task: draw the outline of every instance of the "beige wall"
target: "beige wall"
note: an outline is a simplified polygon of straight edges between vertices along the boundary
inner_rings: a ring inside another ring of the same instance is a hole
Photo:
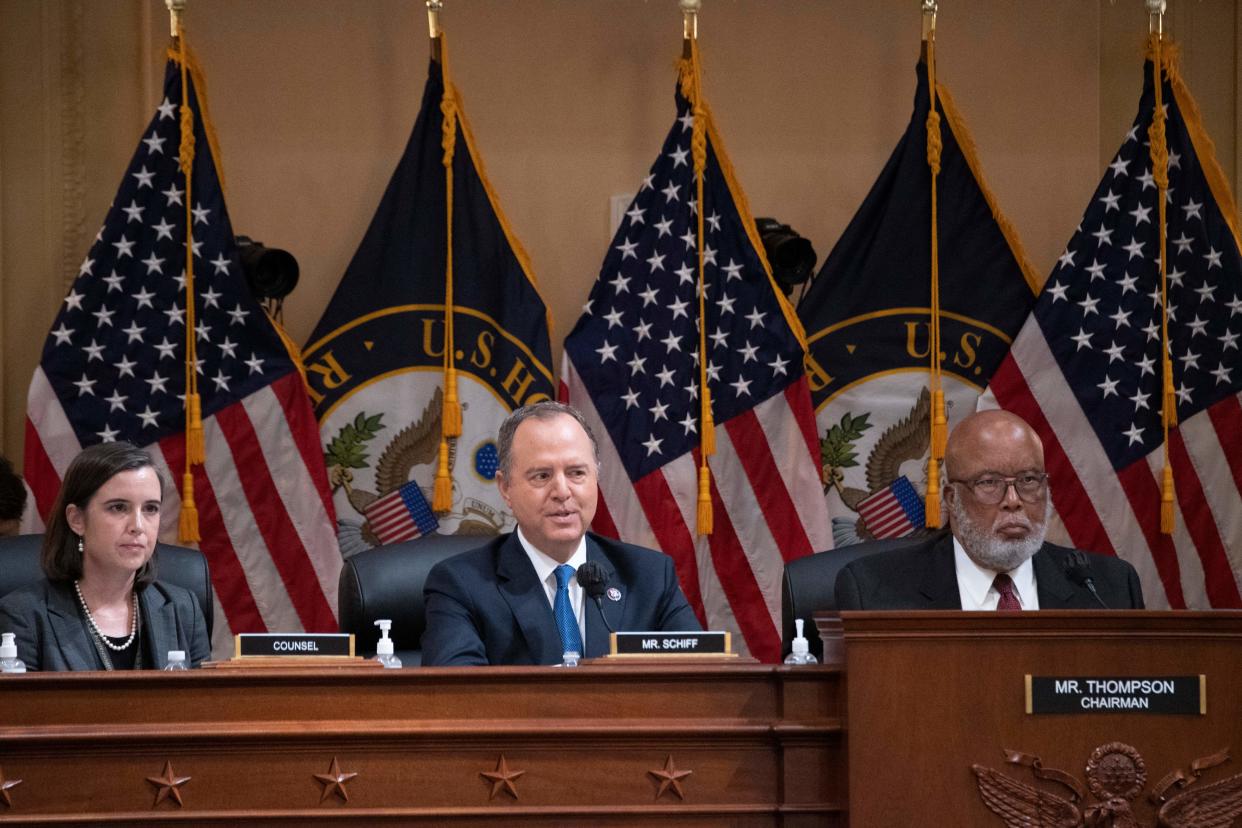
[[[205,67],[235,230],[293,251],[302,265],[302,283],[286,305],[286,324],[297,341],[305,341],[365,230],[412,126],[425,75],[428,48],[422,3],[405,0],[189,0],[189,39]],[[555,317],[554,351],[576,318],[608,244],[608,197],[634,191],[672,122],[673,64],[680,51],[680,16],[675,0],[450,0],[444,18],[453,73],[492,181],[531,261]],[[168,19],[160,0],[0,0],[0,431],[4,453],[20,458],[26,386],[54,314],[159,96]],[[790,222],[825,256],[871,185],[909,118],[920,27],[917,0],[705,0],[700,29],[706,92],[754,211]],[[1049,271],[1137,108],[1146,19],[1141,0],[947,0],[940,17],[939,70],[971,125],[987,177],[1041,273]],[[1234,188],[1242,162],[1239,59],[1242,19],[1233,0],[1175,0],[1167,27],[1184,44],[1184,74],[1198,98]]]

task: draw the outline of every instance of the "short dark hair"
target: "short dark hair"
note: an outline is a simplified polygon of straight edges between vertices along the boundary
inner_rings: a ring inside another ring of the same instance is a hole
[[[21,518],[24,512],[27,498],[27,491],[20,476],[16,474],[10,461],[6,458],[0,456],[0,520],[16,520]]]
[[[598,467],[599,461],[598,444],[595,435],[580,411],[568,404],[546,400],[514,410],[504,421],[500,427],[497,440],[498,470],[507,476],[510,470],[512,445],[514,436],[519,426],[528,419],[548,420],[561,415],[569,416],[581,426],[590,440],[593,456]]]
[[[149,453],[126,442],[98,443],[80,452],[69,465],[52,510],[42,546],[41,565],[49,581],[69,581],[81,578],[83,571],[83,554],[79,547],[79,539],[68,523],[66,509],[71,504],[84,511],[94,494],[118,473],[146,468],[153,468],[160,483],[161,499],[165,488],[163,475],[155,465]],[[155,580],[155,565],[153,556],[136,572],[136,585],[143,586]]]

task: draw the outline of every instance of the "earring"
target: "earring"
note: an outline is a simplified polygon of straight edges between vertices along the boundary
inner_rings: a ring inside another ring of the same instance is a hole
[[[78,543],[77,545],[79,554],[83,554],[84,550],[84,540],[82,536],[78,536]]]

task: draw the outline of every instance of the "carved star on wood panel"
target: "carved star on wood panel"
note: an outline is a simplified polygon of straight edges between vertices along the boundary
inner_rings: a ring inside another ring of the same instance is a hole
[[[693,770],[678,770],[670,753],[666,759],[664,769],[650,770],[646,773],[661,782],[654,798],[658,800],[666,791],[671,790],[681,800],[685,799],[681,784],[681,780],[693,774]]]
[[[335,794],[340,797],[343,801],[348,802],[349,798],[345,783],[359,775],[355,772],[342,773],[339,764],[337,757],[333,757],[328,774],[314,774],[315,779],[319,781],[323,786],[321,794],[320,803],[324,802],[330,795]]]
[[[184,805],[180,788],[191,780],[190,776],[179,777],[175,775],[170,761],[166,760],[162,776],[158,777],[146,777],[146,780],[157,788],[156,796],[152,807],[156,807],[166,799],[172,799],[180,807]]]
[[[12,802],[10,790],[24,782],[20,779],[8,779],[4,776],[3,769],[0,767],[0,797],[8,808],[12,808]]]
[[[503,789],[516,800],[519,796],[514,781],[527,771],[521,770],[512,770],[508,768],[505,757],[501,753],[494,772],[481,772],[479,775],[490,781],[492,785],[489,800],[493,799]]]

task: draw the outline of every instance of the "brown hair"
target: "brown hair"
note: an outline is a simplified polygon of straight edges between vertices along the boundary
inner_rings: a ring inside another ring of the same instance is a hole
[[[595,435],[582,414],[575,408],[567,404],[549,400],[545,400],[514,410],[502,423],[499,430],[497,443],[498,459],[498,469],[507,477],[510,471],[511,455],[513,439],[519,426],[528,419],[548,420],[562,415],[571,417],[581,426],[589,439],[596,464],[599,465],[598,445]]]
[[[67,523],[66,508],[71,504],[84,511],[94,494],[118,473],[146,468],[154,468],[160,484],[161,498],[164,491],[164,479],[148,452],[125,442],[99,443],[83,450],[70,463],[51,513],[50,520],[43,540],[41,562],[45,576],[51,581],[67,581],[81,578],[83,571],[83,554],[79,547],[80,539]],[[144,586],[155,579],[155,566],[153,556],[136,573],[136,586]]]

